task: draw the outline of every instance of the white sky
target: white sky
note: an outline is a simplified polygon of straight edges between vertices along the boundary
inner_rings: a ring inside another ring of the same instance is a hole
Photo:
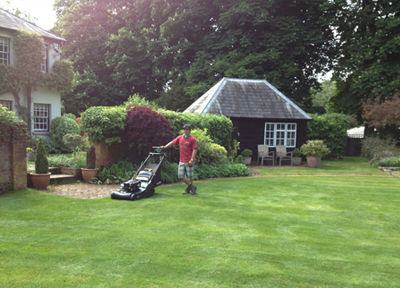
[[[6,10],[10,10],[18,8],[22,12],[28,14],[32,19],[35,24],[40,27],[47,30],[51,29],[53,27],[56,20],[56,15],[54,9],[53,11],[54,0],[0,0],[0,7]]]

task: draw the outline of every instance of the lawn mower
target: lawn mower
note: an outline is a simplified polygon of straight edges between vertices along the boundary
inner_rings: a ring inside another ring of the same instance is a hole
[[[112,192],[111,199],[122,200],[131,200],[131,201],[153,196],[154,194],[154,188],[162,183],[161,180],[161,165],[165,157],[165,153],[162,152],[160,147],[152,147],[154,152],[150,152],[145,160],[138,169],[131,179],[123,183],[118,191]]]

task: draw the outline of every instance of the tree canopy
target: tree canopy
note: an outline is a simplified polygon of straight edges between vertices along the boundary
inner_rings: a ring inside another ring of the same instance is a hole
[[[68,40],[63,50],[73,63],[77,73],[74,92],[67,96],[67,112],[83,99],[88,99],[87,106],[98,102],[108,105],[120,104],[135,93],[173,109],[182,110],[224,76],[231,77],[266,79],[288,96],[304,107],[311,106],[310,87],[318,87],[316,75],[332,68],[334,34],[330,26],[334,13],[329,0],[290,0],[286,1],[258,0],[247,1],[227,0],[137,0],[131,1],[79,0],[57,0],[56,5],[58,20],[56,30]]]

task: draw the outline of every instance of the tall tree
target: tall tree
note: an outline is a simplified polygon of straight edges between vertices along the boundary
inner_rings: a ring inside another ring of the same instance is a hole
[[[353,114],[361,119],[362,103],[369,99],[379,102],[391,97],[400,86],[400,2],[388,0],[335,0],[336,10],[336,21],[334,22],[340,43],[338,57],[334,75],[339,90],[337,96],[332,99],[337,111]]]
[[[332,52],[333,34],[329,25],[333,14],[328,0],[290,0],[286,1],[260,0],[245,1],[231,0],[136,0],[132,1],[80,0],[58,0],[56,5],[59,16],[59,29],[67,40],[65,52],[71,58],[79,74],[94,75],[96,80],[107,89],[105,103],[120,103],[135,92],[152,100],[162,97],[159,102],[177,109],[182,109],[223,76],[266,79],[290,97],[305,105],[311,105],[309,87],[317,85],[316,74],[330,69]]]

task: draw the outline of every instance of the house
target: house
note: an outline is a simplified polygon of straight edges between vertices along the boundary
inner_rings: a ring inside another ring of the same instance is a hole
[[[185,110],[186,113],[192,113],[225,115],[232,120],[234,127],[234,132],[236,137],[240,143],[241,150],[248,148],[254,152],[253,156],[257,155],[257,145],[262,144],[269,145],[269,147],[275,147],[278,145],[283,145],[289,148],[289,150],[299,147],[306,142],[307,121],[313,119],[308,115],[294,103],[269,83],[265,80],[255,80],[243,79],[223,78]]]
[[[14,40],[18,30],[22,30],[35,33],[43,37],[45,44],[45,48],[43,61],[41,67],[42,73],[48,73],[52,72],[54,63],[60,60],[60,46],[66,40],[62,38],[12,14],[0,8],[0,64],[10,65],[14,65],[17,56],[14,51]],[[49,134],[50,123],[52,119],[61,116],[61,98],[60,93],[52,89],[41,87],[33,90],[31,96],[31,130],[33,135],[45,135]],[[0,104],[15,112],[19,117],[14,96],[9,92],[0,91]],[[20,97],[20,105],[27,108],[27,97],[25,92],[21,90]]]

